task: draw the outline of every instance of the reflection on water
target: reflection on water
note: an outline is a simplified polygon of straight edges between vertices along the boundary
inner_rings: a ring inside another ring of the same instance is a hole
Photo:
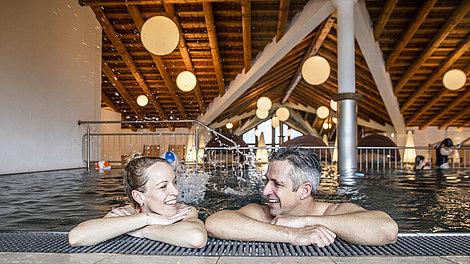
[[[371,174],[345,179],[339,178],[333,168],[329,168],[324,171],[316,199],[326,201],[344,202],[350,201],[370,210],[378,209],[388,213],[398,222],[401,232],[437,232],[444,231],[461,232],[470,230],[470,176],[470,170],[427,171],[416,173],[406,171]],[[89,175],[83,170],[72,170],[40,173],[0,176],[0,198],[2,202],[0,209],[0,230],[57,231],[67,231],[73,226],[82,221],[103,216],[110,208],[125,204],[127,199],[123,191],[121,170],[114,170],[107,174],[95,174]],[[193,173],[183,173],[177,181],[181,191],[180,200],[191,203],[200,210],[200,216],[203,220],[211,213],[225,208],[234,209],[252,202],[264,202],[260,196],[263,186],[263,180],[258,171],[236,168],[207,173],[201,171],[197,176]]]

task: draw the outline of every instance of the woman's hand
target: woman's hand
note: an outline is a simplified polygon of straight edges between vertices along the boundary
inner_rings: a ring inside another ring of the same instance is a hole
[[[176,214],[172,216],[164,216],[153,213],[147,213],[147,225],[169,225],[179,221],[185,218],[191,211],[191,207],[184,207],[180,209],[179,208]]]

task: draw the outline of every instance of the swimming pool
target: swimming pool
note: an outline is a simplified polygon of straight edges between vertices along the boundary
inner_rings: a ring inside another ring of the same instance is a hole
[[[446,171],[433,170],[420,173],[401,171],[371,174],[345,179],[338,178],[334,171],[324,171],[316,198],[320,200],[336,201],[341,202],[348,201],[356,203],[370,210],[376,209],[388,212],[397,222],[401,232],[465,232],[470,230],[470,169],[454,169]],[[103,216],[112,207],[124,204],[126,200],[122,185],[121,171],[116,169],[105,175],[94,173],[90,175],[84,170],[72,170],[0,176],[0,198],[2,202],[0,209],[0,231],[20,230],[25,231],[68,231],[75,225],[82,221]],[[214,211],[226,208],[236,208],[252,202],[263,202],[259,194],[262,187],[262,178],[254,176],[253,172],[241,174],[237,171],[226,170],[213,173],[209,176],[205,197],[202,202],[193,204],[201,210],[200,215],[202,219]]]

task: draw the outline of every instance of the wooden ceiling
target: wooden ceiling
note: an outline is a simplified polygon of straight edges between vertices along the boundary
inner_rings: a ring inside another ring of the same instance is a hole
[[[206,110],[215,97],[223,95],[228,84],[240,73],[249,71],[253,60],[273,38],[281,39],[289,22],[295,14],[301,11],[308,0],[254,0],[250,1],[186,0],[141,1],[133,0],[81,0],[80,4],[90,6],[103,28],[102,55],[103,68],[102,87],[102,104],[122,114],[124,120],[151,119],[195,119]],[[470,126],[470,90],[467,85],[458,91],[451,91],[442,86],[442,76],[448,69],[459,68],[470,74],[470,0],[431,0],[427,1],[405,0],[364,0],[374,26],[374,35],[380,46],[406,125],[424,128],[428,126]],[[297,120],[291,126],[304,122],[320,132],[324,120],[318,120],[313,113],[301,109],[329,105],[329,100],[337,93],[336,18],[334,13],[293,49],[218,117],[213,122],[220,122],[231,117],[253,111],[256,107],[256,100],[262,96],[269,96],[274,103],[302,106],[296,110],[290,108]],[[380,124],[391,124],[391,120],[360,49],[356,44],[356,91],[363,96],[358,105],[358,117],[364,120],[372,120]],[[165,15],[174,20],[182,33],[178,47],[171,54],[164,56],[151,55],[142,45],[139,32],[145,20],[155,15]],[[313,54],[321,55],[331,63],[331,75],[327,82],[318,86],[309,85],[299,77],[302,62]],[[183,92],[176,88],[175,81],[177,74],[184,70],[191,70],[197,75],[198,85],[192,92]],[[135,104],[137,95],[148,94],[150,103],[144,108]],[[236,128],[249,123],[255,125],[257,120],[248,115],[234,124]]]

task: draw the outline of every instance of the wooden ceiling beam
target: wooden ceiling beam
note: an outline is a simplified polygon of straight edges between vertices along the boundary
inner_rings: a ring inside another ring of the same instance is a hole
[[[375,26],[374,27],[374,36],[375,40],[378,40],[382,32],[396,5],[398,1],[399,0],[387,0],[384,5],[381,9],[378,19]]]
[[[462,110],[455,114],[442,124],[438,127],[439,130],[444,129],[448,127],[455,121],[464,117],[470,113],[470,108],[466,107],[465,106]],[[465,126],[463,127],[468,126],[468,123],[467,123],[463,125]]]
[[[435,121],[442,117],[446,114],[451,110],[458,106],[461,102],[463,102],[468,98],[470,97],[470,89],[466,89],[460,93],[452,100],[450,104],[449,104],[441,111],[431,117],[424,122],[419,126],[419,129],[424,129]],[[463,107],[467,109],[468,110],[469,109],[468,105]]]
[[[156,65],[161,76],[164,81],[166,87],[174,101],[183,119],[187,119],[188,117],[183,105],[178,97],[176,93],[176,86],[170,76],[163,63],[161,56],[153,55],[155,54],[150,53],[151,56]],[[139,32],[141,32],[142,27],[144,23],[144,21],[138,7],[134,5],[128,6],[128,10]]]
[[[280,0],[279,7],[279,13],[277,25],[276,41],[278,41],[284,36],[285,30],[287,24],[289,9],[290,0]]]
[[[251,4],[250,0],[242,0],[241,4],[242,16],[242,23],[243,41],[244,63],[244,71],[247,72],[250,70],[251,66],[252,57],[251,44]]]
[[[225,93],[225,88],[223,72],[221,63],[221,59],[218,44],[214,17],[213,13],[212,4],[208,2],[204,2],[203,5],[204,16],[207,29],[207,33],[209,38],[210,47],[216,76],[219,92],[219,96],[223,96]]]
[[[79,4],[83,6],[118,6],[141,5],[150,5],[173,4],[197,4],[209,2],[214,3],[236,2],[240,2],[242,0],[105,0],[107,1],[99,0],[79,0]],[[266,0],[249,0],[252,2],[266,2]]]
[[[443,87],[442,87],[438,94],[434,95],[432,99],[424,104],[421,108],[417,110],[413,116],[407,120],[407,124],[408,126],[413,122],[417,120],[421,115],[426,114],[429,109],[436,103],[441,100],[444,95],[451,91]],[[470,65],[469,65],[464,69],[463,70],[464,72],[467,76],[470,75]]]
[[[470,49],[470,34],[468,34],[467,38],[459,45],[439,67],[435,70],[433,72],[425,81],[411,96],[407,97],[407,99],[402,105],[400,110],[403,114],[423,93],[437,81],[441,79],[444,74],[454,63]]]
[[[305,130],[307,131],[309,135],[313,135],[318,137],[319,135],[318,131],[313,127],[311,125],[308,121],[301,116],[298,112],[293,109],[290,109],[290,118],[294,120],[297,123]]]
[[[330,31],[336,19],[333,13],[321,26],[317,32],[312,40],[312,42],[304,56],[303,60],[299,65],[297,69],[296,73],[293,78],[292,78],[287,90],[284,93],[283,99],[282,99],[281,103],[285,103],[288,99],[291,94],[302,78],[302,74],[301,71],[303,64],[308,58],[317,54],[319,50]]]
[[[144,119],[144,114],[141,109],[137,104],[136,102],[128,92],[122,83],[118,80],[117,76],[113,73],[112,69],[104,62],[102,64],[102,70],[105,75],[108,79],[114,86],[126,102],[140,119]]]
[[[418,13],[409,24],[405,32],[401,36],[400,38],[395,44],[387,58],[385,65],[386,70],[389,71],[392,66],[394,66],[394,63],[418,29],[424,21],[432,9],[435,4],[436,4],[437,0],[428,0],[423,3]]]
[[[112,43],[118,52],[122,59],[128,67],[132,74],[143,91],[148,97],[150,103],[157,109],[158,113],[161,118],[167,119],[167,116],[163,108],[157,100],[155,96],[151,91],[150,88],[144,80],[142,75],[139,71],[132,58],[127,50],[124,46],[114,30],[114,28],[106,17],[102,9],[96,6],[91,7],[94,12],[106,35]]]
[[[118,113],[120,113],[119,109],[116,106],[108,96],[102,91],[101,93],[102,97],[102,101],[106,106],[110,108],[114,111]]]
[[[432,54],[440,45],[451,32],[470,10],[470,1],[463,1],[450,16],[450,17],[439,31],[432,39],[430,42],[413,63],[404,73],[394,88],[394,94],[396,95],[403,89],[406,84],[412,77],[422,65]]]
[[[195,70],[192,61],[186,42],[184,34],[180,24],[179,19],[172,4],[164,3],[164,7],[168,17],[174,21],[178,28],[180,33],[180,37],[178,47],[184,63],[186,68],[186,70],[190,71],[194,73]],[[205,110],[205,105],[202,91],[200,85],[198,81],[194,90],[199,107],[203,114]]]

